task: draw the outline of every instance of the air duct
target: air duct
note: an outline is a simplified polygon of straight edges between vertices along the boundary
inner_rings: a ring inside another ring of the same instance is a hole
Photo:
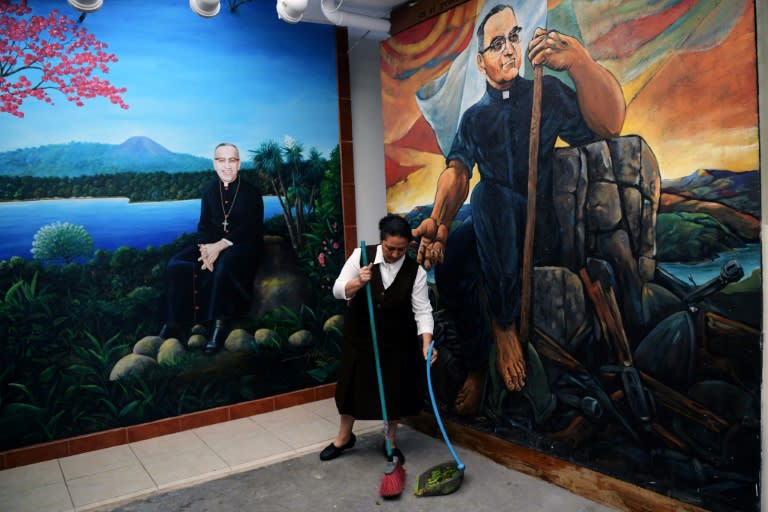
[[[384,33],[388,34],[390,29],[390,23],[388,19],[379,18],[352,13],[339,10],[341,3],[333,9],[326,7],[326,0],[320,0],[320,4],[322,12],[326,19],[331,23],[338,26],[353,28],[374,32]]]
[[[314,19],[304,18],[304,12],[308,6],[309,0],[277,0],[276,9],[279,18],[289,23],[297,23],[302,20],[323,23],[326,21],[337,26],[359,29],[367,31],[388,34],[390,29],[390,22],[386,19],[348,12],[339,10],[344,0],[339,0],[339,4],[331,8],[326,6],[326,0],[319,0],[321,11],[325,20],[317,19],[317,14]]]

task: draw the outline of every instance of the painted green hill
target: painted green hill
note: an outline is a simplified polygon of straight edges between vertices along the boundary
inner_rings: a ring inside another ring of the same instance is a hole
[[[54,144],[30,148],[24,148],[0,153],[0,176],[67,177],[84,176],[122,172],[135,172],[139,173],[163,171],[170,173],[195,172],[212,169],[212,163],[210,159],[187,154],[174,153],[148,137],[136,136],[128,139],[119,145],[87,142],[71,142],[67,144]]]
[[[698,170],[688,176],[674,180],[666,180],[662,182],[660,206],[657,221],[657,260],[662,261],[700,261],[713,258],[718,254],[751,243],[759,242],[760,226],[760,179],[758,171],[738,172],[715,170]]]

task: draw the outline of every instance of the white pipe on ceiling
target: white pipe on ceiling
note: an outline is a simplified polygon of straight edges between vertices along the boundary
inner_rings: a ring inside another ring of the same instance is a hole
[[[336,8],[328,8],[325,4],[325,0],[320,0],[320,6],[323,14],[328,21],[334,25],[388,34],[390,29],[390,21],[386,19],[347,12],[339,10],[341,6],[341,2]]]

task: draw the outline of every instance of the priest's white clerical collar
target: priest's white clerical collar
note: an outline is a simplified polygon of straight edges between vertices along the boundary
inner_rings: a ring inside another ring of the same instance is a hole
[[[507,99],[509,99],[510,95],[510,91],[508,90],[503,90],[502,93],[502,98],[506,100]]]

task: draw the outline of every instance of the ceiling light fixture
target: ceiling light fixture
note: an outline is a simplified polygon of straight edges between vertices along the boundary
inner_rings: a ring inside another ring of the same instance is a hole
[[[73,7],[79,11],[85,13],[90,13],[95,11],[99,9],[103,4],[103,0],[68,0],[68,3]]]
[[[286,22],[295,24],[301,21],[308,4],[308,0],[277,0],[276,9],[278,18]]]
[[[203,17],[209,18],[215,16],[219,13],[221,5],[220,0],[189,0],[190,7],[194,12]]]

